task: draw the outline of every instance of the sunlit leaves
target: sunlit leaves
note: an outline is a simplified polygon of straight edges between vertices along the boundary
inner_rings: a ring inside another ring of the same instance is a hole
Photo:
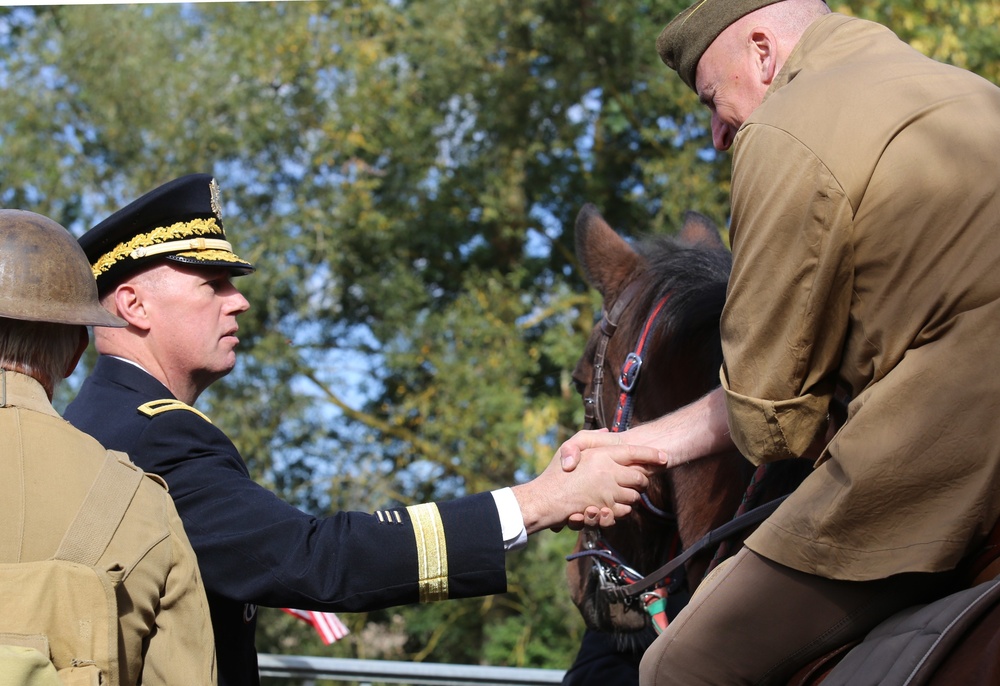
[[[578,427],[582,411],[567,379],[599,306],[576,270],[571,225],[582,204],[593,201],[616,228],[631,235],[671,232],[692,207],[724,225],[729,213],[729,157],[712,151],[707,116],[694,94],[660,62],[654,48],[657,33],[688,0],[640,1],[308,0],[292,2],[56,6],[0,9],[0,204],[47,213],[79,233],[143,191],[190,171],[212,171],[222,187],[225,227],[238,253],[256,263],[258,272],[237,282],[252,306],[240,319],[241,357],[237,369],[198,402],[233,437],[256,477],[288,499],[318,513],[345,507],[365,510],[491,488],[538,473],[561,440]],[[580,621],[565,605],[561,561],[547,543],[536,541],[511,558],[512,591],[507,596],[347,618],[359,637],[365,620],[383,632],[325,649],[339,654],[567,667]],[[887,24],[925,54],[974,70],[996,82],[1000,76],[1000,5],[994,0],[843,0],[832,7]],[[285,650],[303,646],[285,624],[262,631],[262,649]]]

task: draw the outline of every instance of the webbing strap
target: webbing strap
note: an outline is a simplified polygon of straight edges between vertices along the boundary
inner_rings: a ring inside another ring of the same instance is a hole
[[[104,463],[58,548],[54,558],[93,567],[107,548],[144,476],[142,471],[132,464],[124,453],[109,450]]]
[[[642,600],[645,610],[649,616],[653,627],[657,635],[663,634],[669,623],[667,611],[667,597],[668,593],[666,587],[661,587],[653,589],[642,595]]]

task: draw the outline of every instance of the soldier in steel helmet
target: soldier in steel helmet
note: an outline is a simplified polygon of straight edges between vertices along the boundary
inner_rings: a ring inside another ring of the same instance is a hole
[[[131,471],[135,494],[122,499],[121,511],[115,513],[109,542],[92,566],[113,579],[117,607],[118,641],[110,641],[109,674],[102,674],[101,683],[138,684],[216,684],[215,654],[207,601],[195,557],[162,479],[141,473],[124,455],[107,452],[97,441],[60,418],[50,402],[57,383],[72,372],[89,342],[87,326],[124,327],[126,322],[108,313],[100,304],[89,264],[77,241],[58,223],[28,211],[0,209],[0,436],[4,437],[0,451],[0,562],[7,571],[59,557],[79,531],[77,513],[82,513],[101,475]],[[13,612],[6,604],[0,615],[0,642],[7,650],[37,650],[46,670],[83,670],[88,668],[76,635],[80,627],[67,608],[55,608],[56,619],[44,625],[44,635],[36,627],[18,632],[20,624],[41,611],[37,606]],[[102,499],[94,506],[106,515]]]

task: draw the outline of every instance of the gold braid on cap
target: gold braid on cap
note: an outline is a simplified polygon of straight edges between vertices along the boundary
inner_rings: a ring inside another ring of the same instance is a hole
[[[117,246],[111,251],[97,259],[91,267],[95,279],[126,258],[134,258],[132,254],[137,249],[159,244],[167,241],[187,238],[193,235],[222,234],[222,230],[213,217],[206,219],[197,219],[186,222],[179,222],[169,226],[157,228],[147,233],[137,235],[130,240]]]

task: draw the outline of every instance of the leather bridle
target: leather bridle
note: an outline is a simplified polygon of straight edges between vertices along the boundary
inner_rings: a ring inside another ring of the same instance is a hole
[[[640,279],[631,282],[616,301],[611,310],[603,314],[600,324],[601,335],[594,358],[591,396],[585,399],[585,429],[603,428],[604,424],[601,420],[603,416],[602,393],[604,378],[607,346],[618,327],[621,315],[644,285]],[[672,294],[668,293],[657,301],[647,318],[634,350],[628,354],[618,376],[617,383],[620,390],[618,404],[611,423],[607,428],[612,432],[619,432],[627,430],[631,419],[633,404],[632,394],[643,362],[642,356],[653,324]]]
[[[644,577],[632,568],[605,542],[598,529],[587,540],[588,549],[568,556],[567,560],[591,556],[599,578],[600,591],[608,596],[610,602],[621,602],[627,605],[639,602],[650,616],[655,628],[660,632],[667,626],[665,598],[685,581],[683,564],[694,555],[711,546],[715,546],[765,519],[785,500],[786,496],[741,514],[721,527],[710,532],[686,550],[676,555],[680,545],[676,530],[672,545],[673,551],[667,563]],[[602,390],[604,379],[607,347],[618,326],[621,315],[645,284],[638,278],[628,285],[610,310],[604,312],[600,324],[601,335],[594,358],[591,396],[585,399],[585,429],[603,428]],[[628,430],[633,410],[633,392],[643,361],[642,357],[652,326],[672,295],[669,291],[655,303],[647,318],[633,352],[629,353],[618,376],[619,400],[609,431],[618,432]],[[643,493],[642,500],[647,509],[664,519],[675,520],[675,514],[658,509]]]
[[[587,549],[568,556],[567,561],[582,557],[592,557],[601,591],[609,595],[613,602],[631,603],[638,600],[650,615],[659,632],[666,626],[665,598],[684,582],[683,574],[676,574],[672,579],[660,576],[657,584],[649,584],[639,598],[634,595],[623,596],[623,591],[636,583],[648,580],[627,564],[623,559],[604,539],[599,530],[589,532],[586,541]],[[630,283],[616,300],[610,311],[605,311],[599,324],[601,335],[594,358],[591,395],[585,399],[585,429],[604,428],[602,394],[605,372],[607,347],[618,326],[621,315],[645,285],[640,278]],[[669,300],[672,293],[669,292],[654,303],[632,352],[627,355],[617,378],[619,393],[617,406],[608,430],[612,432],[620,432],[628,429],[633,412],[634,401],[633,394],[643,362],[643,355],[654,324]],[[676,521],[675,514],[657,508],[644,492],[641,499],[645,507],[656,516],[669,521]],[[680,546],[679,537],[675,530],[671,558],[675,556]]]

